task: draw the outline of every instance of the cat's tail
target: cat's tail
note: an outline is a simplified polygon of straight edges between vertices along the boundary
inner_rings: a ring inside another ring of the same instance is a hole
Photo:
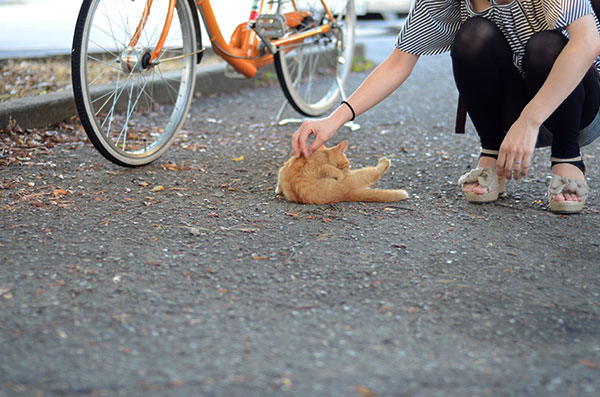
[[[386,190],[365,188],[363,189],[357,189],[352,191],[346,196],[345,201],[379,202],[391,202],[404,200],[408,198],[408,193],[404,190]]]

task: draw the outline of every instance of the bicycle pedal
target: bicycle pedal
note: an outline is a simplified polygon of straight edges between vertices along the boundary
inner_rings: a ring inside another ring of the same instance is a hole
[[[257,18],[254,24],[254,29],[260,37],[269,38],[279,38],[283,37],[286,31],[286,19],[283,15],[279,14],[260,14]]]
[[[240,73],[236,70],[229,64],[226,65],[225,74],[224,72],[225,77],[232,79],[236,79],[240,80],[245,79],[247,77]]]

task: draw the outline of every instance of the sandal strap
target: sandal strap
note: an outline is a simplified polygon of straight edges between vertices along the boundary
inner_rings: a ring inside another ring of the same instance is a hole
[[[480,148],[480,153],[483,154],[489,155],[493,155],[497,156],[499,153],[499,151],[497,150],[492,150],[488,149]]]
[[[550,157],[550,161],[554,163],[567,163],[574,162],[583,161],[582,156],[578,156],[578,157],[563,159],[555,157]]]
[[[587,197],[589,192],[589,188],[585,180],[576,180],[569,178],[559,176],[553,173],[549,186],[548,190],[549,194],[554,195],[560,194],[565,191],[575,193],[583,200]]]
[[[467,183],[477,182],[480,186],[485,187],[491,190],[490,187],[497,183],[497,177],[494,172],[492,168],[487,167],[485,168],[477,168],[470,171],[461,176],[458,181],[458,185],[462,186]]]

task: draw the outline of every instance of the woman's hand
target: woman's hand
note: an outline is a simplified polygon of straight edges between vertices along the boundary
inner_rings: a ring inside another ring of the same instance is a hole
[[[526,175],[528,171],[539,132],[540,125],[530,121],[522,114],[512,125],[506,135],[500,148],[496,165],[497,176],[509,179],[513,177],[517,180]]]
[[[322,145],[334,136],[337,131],[341,127],[354,116],[358,116],[378,103],[390,94],[406,80],[418,60],[419,56],[394,49],[388,58],[373,70],[358,88],[347,100],[356,112],[352,113],[348,106],[342,105],[327,118],[304,122],[294,134],[292,140],[293,149],[297,157],[303,155],[308,158],[313,153]],[[306,142],[312,134],[315,138],[314,142],[307,149]]]
[[[502,177],[519,179],[527,173],[539,131],[541,125],[573,91],[581,81],[600,52],[600,37],[592,14],[588,14],[577,19],[566,27],[570,39],[556,60],[545,82],[531,101],[527,104],[519,117],[508,131],[500,148],[497,164],[497,174]]]
[[[340,127],[338,123],[332,120],[332,117],[322,119],[306,121],[304,121],[298,130],[294,134],[292,138],[292,146],[297,158],[303,155],[307,158],[321,146],[332,138]],[[311,135],[314,135],[315,139],[313,143],[307,149],[306,142]]]

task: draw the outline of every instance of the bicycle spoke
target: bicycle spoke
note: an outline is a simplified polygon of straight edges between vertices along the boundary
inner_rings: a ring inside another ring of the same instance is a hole
[[[341,91],[339,81],[344,82],[349,71],[352,58],[355,16],[354,11],[354,1],[350,0],[341,4],[331,4],[332,20],[327,14],[320,1],[314,1],[296,0],[297,11],[303,12],[307,10],[311,18],[302,26],[292,29],[287,37],[293,39],[294,35],[309,31],[313,32],[320,27],[328,25],[331,29],[326,33],[315,34],[294,45],[290,45],[286,48],[279,48],[279,52],[275,56],[275,64],[278,77],[288,101],[298,111],[308,116],[320,116],[335,104]],[[287,6],[279,13],[284,13],[293,9]],[[350,62],[338,62],[341,56]]]
[[[145,0],[83,0],[82,11],[78,20],[74,42],[73,65],[81,64],[74,76],[74,81],[79,79],[79,84],[74,84],[76,101],[86,132],[94,145],[107,158],[119,164],[142,165],[154,160],[164,152],[185,120],[186,113],[193,94],[195,79],[195,59],[192,55],[197,50],[195,27],[192,12],[197,12],[194,5],[186,1],[177,1],[172,22],[155,65],[141,65],[142,59],[154,51],[164,28],[169,0],[154,0],[145,21],[140,21],[148,4]],[[139,27],[143,27],[137,41],[132,40]]]

